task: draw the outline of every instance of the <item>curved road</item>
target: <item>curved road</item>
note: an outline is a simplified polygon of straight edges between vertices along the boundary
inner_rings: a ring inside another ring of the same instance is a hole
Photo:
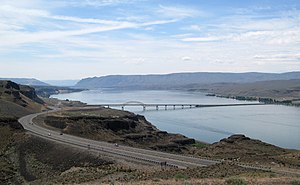
[[[102,154],[118,159],[125,159],[138,162],[155,164],[158,165],[165,165],[171,167],[182,168],[202,166],[212,165],[220,162],[217,161],[209,160],[186,156],[172,154],[151,150],[141,149],[132,147],[124,146],[116,146],[110,143],[92,140],[66,134],[60,135],[60,133],[55,131],[44,128],[33,123],[34,118],[40,115],[58,111],[60,111],[60,109],[55,108],[49,111],[33,114],[28,115],[23,117],[18,120],[23,126],[27,130],[32,134],[39,137],[52,141],[65,144],[69,146],[88,150],[97,153]]]

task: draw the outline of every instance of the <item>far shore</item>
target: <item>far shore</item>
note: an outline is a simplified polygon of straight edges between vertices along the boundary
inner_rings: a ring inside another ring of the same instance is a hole
[[[225,95],[210,93],[206,94],[206,96],[213,96],[221,98],[233,99],[237,100],[246,101],[255,101],[267,104],[273,104],[282,105],[291,106],[300,107],[300,99],[290,99],[286,100],[283,98],[280,100],[276,98],[262,97],[243,96]]]

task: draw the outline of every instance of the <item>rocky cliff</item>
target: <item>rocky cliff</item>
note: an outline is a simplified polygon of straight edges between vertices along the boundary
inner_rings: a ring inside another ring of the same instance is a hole
[[[39,112],[40,111],[44,108],[43,106],[44,102],[37,96],[34,88],[28,86],[22,85],[20,85],[11,81],[0,81],[0,116],[14,116],[18,117],[35,112]]]
[[[59,114],[50,115],[44,118],[46,125],[59,129],[65,133],[71,134],[92,139],[128,145],[138,147],[164,151],[181,152],[185,150],[185,146],[195,143],[195,140],[179,134],[172,134],[159,130],[144,118],[144,116],[138,115],[128,112],[110,109],[101,108],[93,112],[81,110],[79,111],[73,111],[65,112],[63,115]]]

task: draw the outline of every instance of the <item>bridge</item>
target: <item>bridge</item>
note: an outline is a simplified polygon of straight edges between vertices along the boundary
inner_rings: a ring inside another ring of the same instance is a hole
[[[190,108],[188,109],[194,108],[213,107],[219,107],[238,106],[242,106],[261,105],[265,105],[261,103],[256,103],[236,104],[203,104],[183,103],[145,103],[138,101],[129,101],[124,103],[104,104],[99,104],[96,106],[100,106],[108,108],[113,107],[121,107],[122,111],[123,109],[124,111],[125,107],[142,107],[144,112],[145,110],[146,112],[147,107],[152,107],[156,109],[157,110],[162,109],[166,110],[170,109],[175,110],[176,108],[179,109],[183,109]]]

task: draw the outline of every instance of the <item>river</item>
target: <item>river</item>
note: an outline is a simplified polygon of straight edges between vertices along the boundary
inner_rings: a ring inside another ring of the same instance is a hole
[[[154,124],[157,128],[173,133],[179,133],[205,142],[212,143],[236,133],[244,134],[249,137],[257,139],[285,148],[300,149],[300,108],[280,105],[252,105],[250,106],[220,107],[181,109],[172,110],[172,108],[165,110],[162,107],[158,112],[154,108],[143,111],[142,107],[125,107],[125,109],[145,116],[147,120]],[[144,103],[183,103],[206,104],[248,103],[247,102],[230,99],[207,96],[205,94],[197,92],[175,91],[139,91],[109,90],[92,90],[73,93],[54,95],[50,97],[61,99],[78,100],[90,104],[121,103],[129,101],[140,101]]]

